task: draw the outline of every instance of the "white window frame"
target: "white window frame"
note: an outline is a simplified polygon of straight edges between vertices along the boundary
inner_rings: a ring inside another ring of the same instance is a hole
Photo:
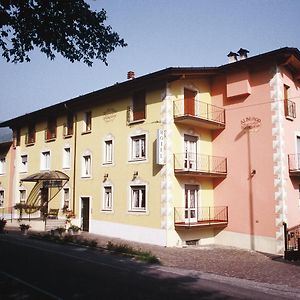
[[[71,147],[69,146],[65,146],[63,149],[63,157],[62,168],[65,169],[70,169],[71,167]],[[68,149],[69,151],[66,150]]]
[[[0,175],[4,175],[6,172],[6,157],[4,156],[0,156]]]
[[[130,138],[130,161],[145,161],[147,160],[148,150],[147,144],[148,136],[146,133],[140,133],[142,134],[131,135]],[[144,156],[143,153],[142,153],[144,150]]]
[[[129,190],[129,211],[132,212],[139,212],[143,213],[147,212],[148,208],[148,202],[147,204],[148,199],[147,194],[147,185],[145,184],[135,184],[134,182],[132,183],[131,184]],[[142,204],[142,200],[143,194],[141,193],[144,193],[144,201],[145,203],[143,208]],[[137,201],[137,205],[133,202],[136,201]],[[135,200],[136,197],[138,197],[139,198]]]
[[[50,170],[51,164],[51,151],[49,150],[45,150],[41,152],[41,167],[40,165],[41,170]],[[49,153],[49,155],[44,155],[47,153]]]
[[[102,211],[112,211],[113,209],[113,186],[111,184],[107,184],[103,186],[103,192]],[[110,203],[110,205],[107,205],[107,196],[106,189],[107,189],[110,188],[110,199],[108,200]]]
[[[81,174],[81,177],[84,178],[91,178],[92,170],[92,156],[90,152],[85,152],[82,156]]]
[[[0,189],[0,206],[1,208],[4,207],[5,197],[5,193],[4,189]]]
[[[67,209],[70,209],[71,200],[70,191],[70,187],[63,187],[62,190],[62,208],[66,207],[65,206],[66,200],[68,203],[68,205]],[[65,197],[66,194],[65,191],[68,190],[69,197],[67,200]]]
[[[26,154],[22,154],[20,157],[20,172],[23,173],[27,173],[28,171],[28,155]],[[23,160],[24,157],[26,157],[26,162],[24,161]]]

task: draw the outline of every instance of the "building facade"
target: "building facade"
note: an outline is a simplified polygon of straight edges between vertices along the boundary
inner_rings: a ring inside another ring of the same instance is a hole
[[[3,206],[7,207],[22,202],[49,209],[67,207],[75,212],[75,221],[85,231],[131,240],[167,246],[215,243],[280,254],[284,248],[282,221],[291,226],[300,224],[300,164],[298,158],[300,151],[300,114],[298,102],[300,98],[300,51],[294,48],[284,48],[248,58],[245,51],[235,55],[233,61],[223,66],[208,68],[170,68],[133,79],[130,71],[130,79],[122,83],[39,110],[2,123],[2,127],[8,126],[14,131],[14,139],[8,160],[13,162],[9,172],[11,188],[0,172],[0,189],[11,190],[10,202],[4,198]],[[63,184],[56,184],[61,180],[28,180],[32,174],[51,174],[56,171],[63,173],[66,179]],[[36,217],[41,216],[41,211],[37,210]],[[60,211],[59,218],[65,217]]]

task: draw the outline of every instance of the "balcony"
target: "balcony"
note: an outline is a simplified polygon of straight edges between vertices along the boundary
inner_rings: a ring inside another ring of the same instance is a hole
[[[300,153],[296,153],[298,154],[289,154],[288,157],[289,175],[291,176],[300,177]]]
[[[180,207],[174,207],[174,218],[175,228],[180,229],[180,228],[203,227],[210,226],[217,227],[221,226],[222,227],[226,227],[228,223],[228,206],[213,206],[209,207],[188,208]]]
[[[183,99],[174,101],[173,106],[174,123],[205,128],[214,130],[217,129],[221,129],[225,128],[225,110],[222,108],[203,102],[195,100],[191,102],[188,102]]]
[[[227,173],[227,159],[223,157],[212,156],[194,153],[181,153],[177,154],[174,154],[174,171],[176,175],[198,176],[203,177],[226,177]]]

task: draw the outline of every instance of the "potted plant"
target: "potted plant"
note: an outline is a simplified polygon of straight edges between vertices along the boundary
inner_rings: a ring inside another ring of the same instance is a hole
[[[78,234],[81,229],[79,229],[81,228],[75,225],[70,225],[69,229],[68,227],[68,231],[71,235],[76,234]]]
[[[28,224],[20,224],[19,226],[22,233],[22,234],[27,235],[28,230],[31,226]]]
[[[1,219],[0,220],[0,233],[4,233],[4,229],[6,225],[7,221],[3,218]]]
[[[57,227],[54,231],[54,233],[61,237],[66,230],[64,227]]]

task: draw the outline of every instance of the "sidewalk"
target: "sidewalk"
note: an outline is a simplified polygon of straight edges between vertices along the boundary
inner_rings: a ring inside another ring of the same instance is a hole
[[[148,251],[150,251],[159,258],[163,266],[172,267],[189,270],[193,270],[208,273],[236,278],[245,279],[263,283],[268,283],[280,285],[284,285],[288,287],[300,288],[300,262],[287,262],[280,256],[262,254],[254,251],[243,250],[238,248],[210,245],[212,246],[190,246],[186,248],[169,248],[158,246],[127,241],[119,239],[83,232],[82,235],[84,238],[95,239],[100,246],[105,246],[109,240],[114,243],[125,243],[133,247]]]
[[[208,246],[189,246],[185,248],[170,248],[128,241],[94,234],[85,232],[81,232],[81,238],[96,240],[99,246],[105,247],[108,241],[110,241],[115,244],[126,244],[138,249],[149,251],[160,259],[162,266],[180,269],[196,271],[235,278],[251,280],[256,282],[280,285],[293,288],[300,288],[300,262],[289,262],[284,260],[281,256],[269,255],[248,250],[244,250],[232,247],[228,247],[212,245]],[[17,228],[7,228],[8,232],[21,233]]]

